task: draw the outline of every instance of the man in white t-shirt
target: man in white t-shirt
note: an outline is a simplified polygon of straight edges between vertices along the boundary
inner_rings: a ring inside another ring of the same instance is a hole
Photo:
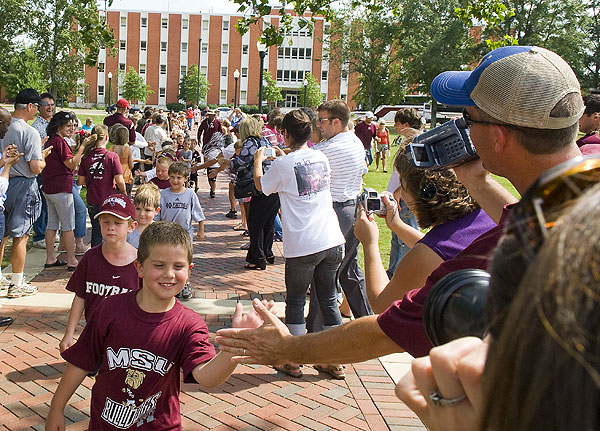
[[[165,114],[158,114],[155,118],[153,124],[149,126],[144,135],[144,138],[149,145],[144,149],[144,155],[147,157],[152,157],[154,151],[156,153],[160,152],[162,148],[162,142],[167,138],[167,134],[164,128],[167,119]]]
[[[362,177],[367,171],[363,145],[354,132],[348,129],[348,123],[350,116],[350,111],[346,103],[341,100],[332,100],[321,104],[318,109],[317,125],[327,140],[312,147],[321,151],[327,156],[331,169],[331,184],[330,188],[334,209],[338,217],[339,224],[345,239],[345,256],[338,272],[338,282],[346,296],[354,317],[361,317],[373,313],[366,294],[364,274],[358,263],[358,248],[359,242],[355,237],[353,227],[358,198],[362,190]]]

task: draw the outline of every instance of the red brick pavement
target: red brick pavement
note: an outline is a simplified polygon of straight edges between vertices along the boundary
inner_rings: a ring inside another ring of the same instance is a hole
[[[288,377],[267,366],[240,366],[227,382],[213,390],[201,390],[197,385],[183,384],[180,398],[184,430],[415,430],[424,428],[412,412],[395,398],[393,382],[378,360],[346,366],[347,378],[343,381],[329,380],[307,365],[302,380]],[[68,310],[64,309],[11,306],[9,301],[2,311],[2,315],[12,315],[16,321],[0,333],[0,427],[9,430],[41,430],[53,395],[65,366],[57,347],[66,323]],[[205,241],[195,245],[192,283],[196,297],[228,299],[272,298],[281,302],[284,298],[283,265],[280,243],[276,243],[277,262],[265,271],[247,271],[242,268],[245,253],[238,248],[245,240],[230,228],[237,222],[223,217],[228,207],[221,182],[217,199],[200,199],[207,216]],[[89,417],[90,390],[94,379],[87,378],[71,399],[65,413],[69,430],[87,429]],[[41,273],[33,281],[44,292],[63,293],[69,274],[65,271],[48,270]],[[230,315],[204,315],[212,335],[217,329],[230,325]]]

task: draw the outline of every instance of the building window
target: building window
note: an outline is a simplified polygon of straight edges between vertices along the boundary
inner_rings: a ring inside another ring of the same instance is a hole
[[[125,63],[120,63],[119,65],[119,69],[120,71],[124,71],[126,70],[126,66]]]
[[[348,79],[348,71],[346,70],[342,70],[341,75],[341,79],[345,81]]]
[[[247,91],[242,90],[241,92],[240,90],[240,101],[246,102],[247,96]]]
[[[127,18],[125,17],[120,17],[120,23],[121,27],[125,27],[126,26]]]
[[[186,30],[187,28],[188,30],[189,24],[189,20],[187,19],[183,19],[182,22],[182,29]]]
[[[228,54],[228,44],[222,44],[222,54]]]
[[[120,48],[121,50],[125,50],[126,48],[126,41],[124,40],[120,40]]]
[[[292,48],[292,56],[291,54],[292,59],[298,59],[298,48]]]
[[[103,63],[98,63],[98,72],[104,72],[104,70],[105,64]]]
[[[322,71],[322,73],[321,80],[326,81],[328,78],[328,71]]]
[[[162,52],[166,52],[167,50],[167,42],[161,42],[161,50]]]
[[[209,21],[207,20],[203,20],[202,23],[202,30],[207,30],[208,32],[209,28]]]
[[[304,59],[305,51],[305,49],[303,48],[299,48],[298,53],[298,58],[300,59]]]
[[[228,31],[229,29],[229,21],[227,20],[223,20],[223,31]]]
[[[297,77],[298,81],[303,81],[304,77],[304,71],[298,71],[297,73]]]
[[[166,73],[166,65],[160,65],[160,73],[161,75],[165,75]]]
[[[289,48],[285,48],[285,53],[284,58],[290,58],[291,56],[291,48],[287,47]]]
[[[280,47],[278,49],[278,58],[284,58],[284,48]]]
[[[307,59],[311,59],[311,57],[312,49],[310,48],[306,48],[305,51],[305,57],[303,58]]]
[[[247,45],[243,45],[242,48],[242,54],[247,55],[248,53],[249,46]]]
[[[287,70],[285,71],[284,72],[284,81],[289,81],[290,79],[290,72],[291,71]]]
[[[202,43],[202,53],[207,53],[208,51],[208,44],[206,43]]]
[[[200,72],[202,76],[206,76],[207,74],[207,66],[201,66]]]
[[[141,51],[146,51],[147,47],[147,41],[140,41],[140,47]]]
[[[187,71],[187,66],[183,65],[182,67],[181,65],[181,74],[182,76],[186,75]]]
[[[181,51],[183,52],[187,52],[188,45],[187,42],[182,42],[181,45]]]
[[[161,26],[163,29],[167,29],[168,27],[168,19],[166,18],[162,18],[161,22]]]
[[[346,101],[347,99],[347,95],[345,94],[341,94],[341,100]]]
[[[221,75],[222,77],[226,77],[227,75],[227,67],[221,67]]]
[[[160,87],[159,90],[159,97],[163,97],[162,98],[166,97],[166,89],[164,87]]]
[[[147,18],[143,17],[141,19],[141,26],[142,28],[146,28],[147,26]]]
[[[297,77],[297,72],[295,71],[291,71],[290,76],[290,80],[292,81],[296,81]]]
[[[99,85],[98,88],[98,94],[99,96],[103,96],[104,94],[104,87],[103,85]]]
[[[146,72],[146,64],[140,64],[139,68],[140,74],[145,74]]]
[[[281,70],[277,70],[276,79],[278,81],[282,81],[283,75],[283,71]]]
[[[248,68],[242,68],[241,71],[241,76],[243,77],[247,77],[248,75]]]
[[[221,100],[226,102],[227,93],[226,90],[220,90],[220,96]]]
[[[324,61],[328,61],[329,59],[329,55],[325,53],[325,54],[322,55],[322,60]]]

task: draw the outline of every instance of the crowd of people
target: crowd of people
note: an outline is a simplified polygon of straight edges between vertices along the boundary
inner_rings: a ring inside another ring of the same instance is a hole
[[[58,347],[68,364],[50,407],[46,429],[63,429],[65,404],[87,374],[97,376],[92,391],[91,421],[125,429],[144,422],[160,429],[179,426],[179,382],[182,369],[185,381],[213,387],[227,379],[238,363],[262,363],[300,379],[304,363],[335,379],[345,378],[343,365],[405,350],[417,358],[410,371],[398,384],[397,393],[431,430],[597,429],[596,398],[600,396],[600,366],[596,358],[598,331],[598,239],[595,231],[600,163],[593,155],[600,152],[600,95],[582,97],[578,80],[568,64],[553,52],[537,47],[501,47],[486,55],[473,71],[444,72],[433,81],[431,93],[439,103],[464,107],[463,116],[479,158],[451,169],[431,170],[414,167],[404,150],[423,129],[423,120],[415,109],[398,110],[393,123],[402,141],[394,161],[387,191],[382,193],[383,218],[393,234],[388,269],[381,260],[376,215],[361,204],[363,178],[373,160],[385,170],[391,142],[388,128],[370,112],[354,125],[347,104],[341,100],[324,101],[316,111],[305,108],[246,116],[237,108],[224,120],[214,111],[190,108],[180,115],[146,107],[142,114],[128,115],[129,102],[121,98],[102,125],[83,124],[72,111],[54,112],[54,97],[28,88],[18,93],[13,114],[0,108],[1,167],[0,190],[7,187],[1,226],[12,239],[12,277],[0,279],[10,298],[34,295],[38,289],[22,280],[29,230],[34,229],[34,242],[46,247],[46,269],[67,267],[72,274],[66,289],[75,293],[65,333]],[[189,277],[192,266],[192,243],[204,240],[205,215],[199,199],[201,174],[207,176],[209,204],[217,194],[216,179],[221,173],[227,180],[230,209],[224,217],[241,219],[238,228],[248,237],[245,270],[264,271],[274,262],[273,241],[283,238],[286,302],[284,323],[271,313],[273,303],[255,301],[249,314],[236,307],[232,328],[218,331],[219,355],[209,341],[205,322],[175,300],[194,297]],[[491,274],[486,318],[491,333],[483,340],[467,336],[435,348],[425,332],[423,308],[431,288],[445,276],[461,269],[488,269]],[[565,184],[570,198],[544,206],[539,196],[546,196],[558,177]],[[79,193],[86,186],[87,211],[91,224],[91,249],[84,244],[86,208]],[[505,176],[523,198],[519,201],[490,175]],[[54,249],[58,231],[60,251],[66,251],[66,261],[59,260]],[[87,325],[76,341],[75,328],[83,315]],[[364,271],[358,263],[359,242],[364,249]],[[307,294],[311,296],[307,319],[304,312]],[[565,407],[570,399],[578,399],[577,406]],[[344,314],[354,318],[343,324]]]

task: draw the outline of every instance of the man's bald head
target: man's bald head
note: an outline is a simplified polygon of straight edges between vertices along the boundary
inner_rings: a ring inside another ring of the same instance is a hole
[[[6,108],[0,107],[0,139],[3,139],[8,130],[9,126],[11,122],[11,116],[9,112]]]

